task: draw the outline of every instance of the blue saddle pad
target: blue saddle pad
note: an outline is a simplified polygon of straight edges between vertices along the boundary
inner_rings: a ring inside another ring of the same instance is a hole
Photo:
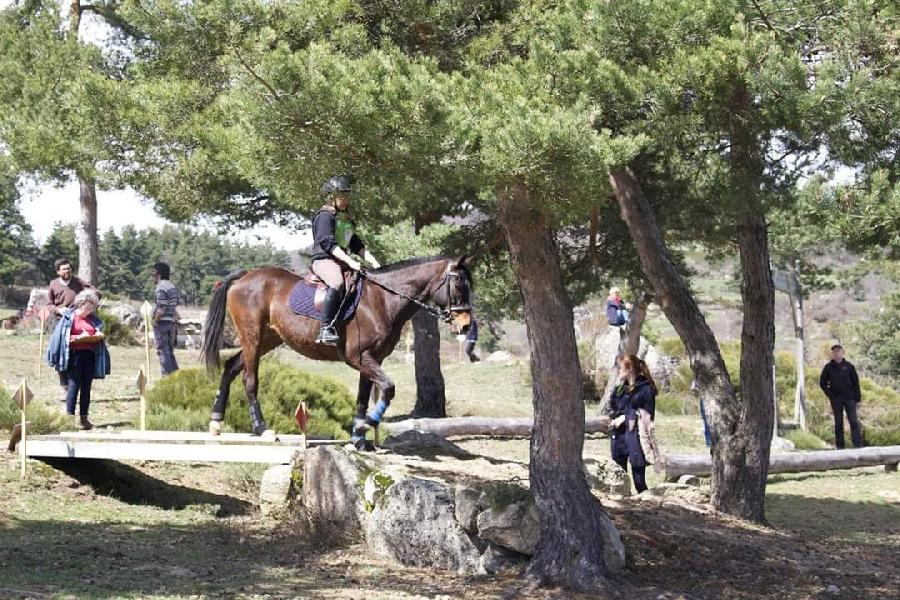
[[[294,314],[321,320],[321,311],[316,308],[314,302],[316,287],[301,280],[292,289],[289,298],[289,307]],[[354,315],[361,298],[364,280],[360,278],[350,293],[352,298],[345,299],[344,305],[338,317],[338,321],[347,321]]]

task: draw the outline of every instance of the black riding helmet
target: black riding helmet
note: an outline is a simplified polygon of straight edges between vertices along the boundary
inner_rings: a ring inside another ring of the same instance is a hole
[[[323,198],[329,198],[333,193],[340,192],[351,192],[351,186],[350,177],[346,175],[337,175],[332,177],[323,184],[321,190],[321,194]]]

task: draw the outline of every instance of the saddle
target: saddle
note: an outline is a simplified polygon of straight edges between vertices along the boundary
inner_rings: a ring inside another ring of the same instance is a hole
[[[321,319],[321,314],[325,293],[327,286],[320,278],[310,271],[301,280],[296,283],[291,291],[288,302],[291,310],[294,314],[315,319]],[[344,271],[345,299],[338,317],[338,321],[345,321],[352,317],[360,301],[364,285],[364,279],[358,277],[351,271]]]
[[[327,284],[313,272],[311,265],[308,270],[304,275],[302,282],[307,285],[315,288],[314,299],[314,305],[317,311],[321,311],[323,307],[325,292],[328,288]],[[355,291],[356,280],[355,273],[349,270],[342,270],[345,294],[350,297]]]

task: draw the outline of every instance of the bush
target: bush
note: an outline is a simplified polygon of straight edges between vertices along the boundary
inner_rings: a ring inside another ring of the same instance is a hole
[[[673,393],[662,393],[657,396],[656,403],[656,411],[668,415],[699,415],[699,398],[693,394]]]
[[[344,386],[330,378],[310,374],[272,359],[261,363],[259,378],[259,398],[264,416],[271,429],[282,432],[297,432],[297,427],[293,415],[298,403],[305,400],[310,417],[308,434],[346,439],[356,403]],[[219,377],[211,378],[202,369],[182,369],[158,382],[147,395],[148,425],[151,429],[201,431],[207,430],[210,412],[218,386]],[[234,430],[250,432],[251,428],[245,392],[240,376],[232,383],[230,399],[225,418],[225,424]]]
[[[104,333],[106,337],[106,343],[109,345],[123,346],[134,345],[137,343],[130,328],[121,322],[119,318],[112,314],[102,309],[97,309],[97,315],[104,323]]]
[[[812,433],[803,431],[798,429],[793,429],[785,431],[783,437],[794,443],[796,450],[817,450],[827,448],[827,444],[819,437]]]
[[[26,409],[26,419],[29,423],[28,433],[38,435],[58,432],[67,424],[65,416],[41,401],[33,400]],[[13,400],[12,395],[0,385],[0,429],[11,431],[14,426],[21,422],[20,410]]]
[[[681,359],[682,361],[686,359],[687,355],[685,347],[681,339],[677,337],[670,337],[659,340],[658,348],[663,354]]]

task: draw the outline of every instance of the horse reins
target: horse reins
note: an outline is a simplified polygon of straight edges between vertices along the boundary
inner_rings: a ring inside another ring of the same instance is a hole
[[[451,321],[451,308],[470,311],[471,307],[459,305],[460,306],[450,306],[445,309],[441,309],[423,302],[389,286],[373,278],[364,270],[359,270],[359,276],[373,283],[388,292],[408,300],[412,302],[436,318],[441,319],[447,322]],[[460,276],[452,271],[447,273],[439,287],[441,287],[446,284],[448,287],[448,305],[451,304],[449,285],[449,276]]]

